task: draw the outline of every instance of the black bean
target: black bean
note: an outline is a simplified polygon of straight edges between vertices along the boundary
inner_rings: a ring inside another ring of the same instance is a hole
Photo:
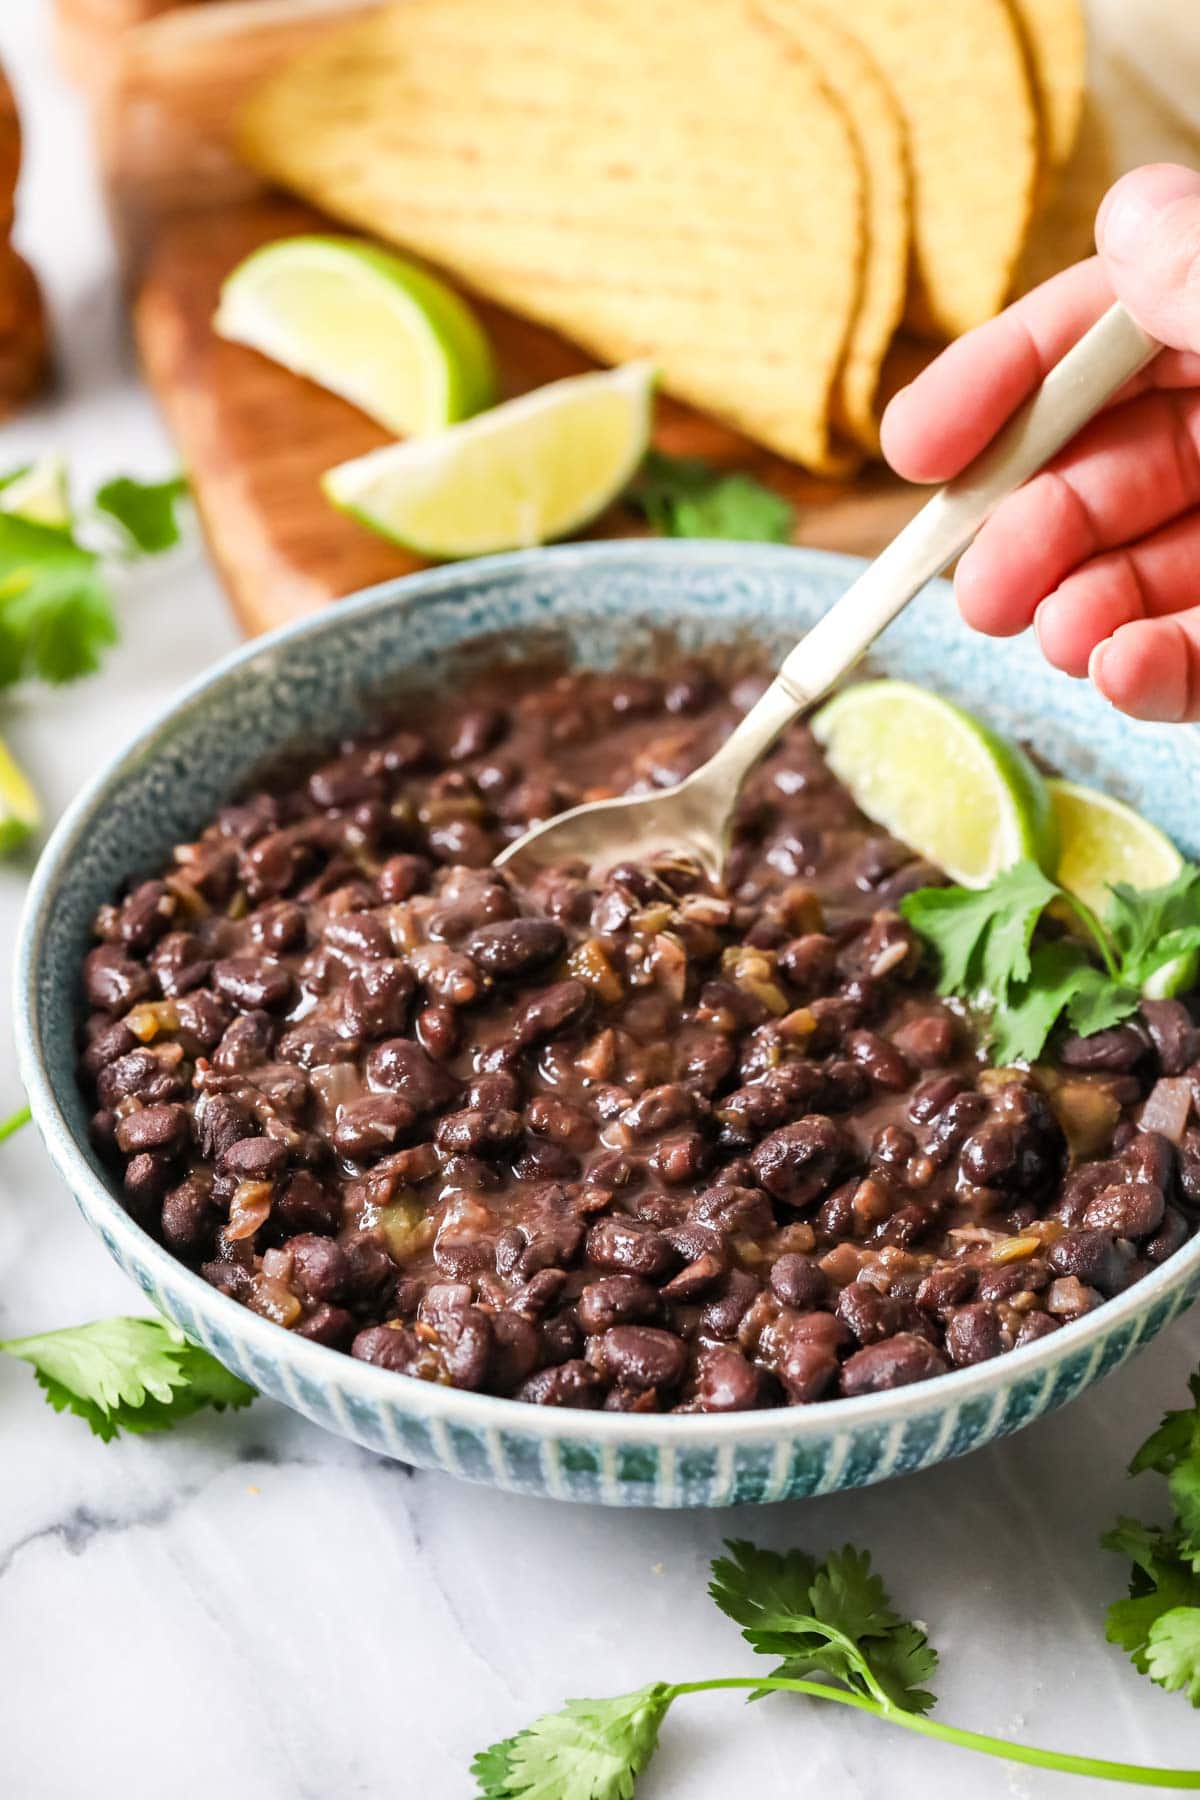
[[[1161,1224],[1165,1209],[1164,1195],[1160,1187],[1148,1182],[1132,1182],[1112,1186],[1102,1190],[1087,1205],[1082,1222],[1084,1227],[1113,1233],[1117,1236],[1133,1239],[1152,1236]]]
[[[307,936],[306,915],[296,902],[277,900],[258,908],[247,920],[247,926],[253,940],[265,950],[275,954],[303,947]]]
[[[1161,1225],[1156,1233],[1141,1245],[1141,1254],[1151,1266],[1156,1266],[1175,1253],[1188,1238],[1188,1227],[1181,1213],[1172,1207],[1168,1207]]]
[[[964,1367],[991,1359],[1005,1348],[999,1316],[994,1306],[986,1302],[979,1302],[952,1309],[945,1322],[945,1340],[947,1353],[955,1366]]]
[[[272,1224],[285,1236],[293,1233],[330,1232],[340,1223],[341,1209],[339,1197],[308,1170],[297,1170],[288,1175],[277,1187],[272,1203]]]
[[[234,1019],[223,1035],[213,1055],[214,1066],[223,1072],[232,1073],[240,1072],[261,1066],[272,1054],[275,1026],[266,1012],[257,1010]]]
[[[110,1013],[126,1013],[132,1005],[153,995],[157,985],[147,967],[127,956],[115,946],[103,944],[89,952],[84,963],[84,987],[89,1002],[92,1006]]]
[[[212,1199],[212,1182],[205,1172],[197,1171],[188,1176],[165,1196],[162,1206],[161,1225],[163,1241],[173,1252],[188,1257],[197,1256],[210,1246],[217,1225],[218,1215]]]
[[[287,1164],[287,1149],[282,1143],[270,1138],[250,1136],[236,1140],[224,1152],[220,1159],[222,1169],[240,1180],[272,1181],[282,1173]]]
[[[463,949],[480,970],[496,978],[514,978],[542,968],[558,959],[564,952],[567,938],[561,926],[551,919],[516,918],[482,926],[465,939]]]
[[[1024,1317],[1016,1335],[1014,1347],[1021,1347],[1026,1344],[1034,1342],[1058,1330],[1061,1326],[1057,1319],[1048,1314],[1040,1312],[1032,1312]]]
[[[1134,1023],[1116,1025],[1088,1036],[1068,1035],[1059,1047],[1059,1061],[1067,1068],[1084,1071],[1126,1072],[1134,1068],[1145,1058],[1149,1045],[1149,1035]]]
[[[1149,1033],[1163,1074],[1169,1076],[1181,1075],[1200,1053],[1200,1039],[1185,1005],[1178,999],[1142,1000],[1140,1007],[1140,1016]]]
[[[874,1343],[893,1335],[903,1326],[903,1312],[895,1300],[862,1281],[854,1281],[841,1290],[835,1309],[836,1317],[848,1326],[859,1344]]]
[[[351,1341],[355,1333],[356,1323],[351,1313],[340,1307],[326,1303],[319,1303],[299,1322],[293,1327],[294,1335],[340,1350],[349,1350]]]
[[[147,1151],[176,1151],[181,1148],[188,1134],[188,1115],[185,1108],[179,1105],[159,1104],[149,1106],[127,1115],[116,1127],[116,1143],[125,1154]]]
[[[1041,1292],[1050,1282],[1051,1270],[1047,1262],[1039,1257],[1030,1256],[1013,1262],[985,1267],[979,1271],[973,1297],[983,1301],[1007,1300],[1021,1292]]]
[[[733,1185],[718,1185],[708,1189],[697,1198],[693,1208],[696,1217],[724,1232],[756,1239],[766,1236],[774,1227],[775,1222],[770,1203],[762,1192],[749,1186]]]
[[[334,1301],[342,1299],[350,1285],[350,1263],[337,1239],[308,1232],[291,1237],[285,1246],[293,1258],[293,1285],[299,1294],[311,1301]]]
[[[769,1282],[772,1291],[782,1302],[803,1312],[817,1308],[825,1302],[829,1286],[827,1277],[813,1258],[799,1254],[789,1253],[776,1259],[771,1268]]]
[[[432,866],[428,858],[413,854],[399,854],[388,859],[378,873],[376,883],[380,898],[385,904],[394,904],[405,901],[415,894],[426,890],[431,880]]]
[[[603,1378],[640,1390],[673,1388],[682,1381],[688,1362],[687,1346],[676,1334],[657,1328],[639,1325],[619,1325],[590,1338],[587,1349],[587,1359]]]
[[[716,1339],[731,1339],[736,1336],[742,1321],[760,1289],[759,1281],[746,1270],[734,1268],[725,1278],[719,1294],[705,1304],[700,1313],[699,1324],[702,1335]]]
[[[1111,1232],[1081,1229],[1067,1231],[1047,1248],[1046,1259],[1054,1275],[1062,1277],[1076,1277],[1085,1284],[1109,1295],[1119,1292],[1127,1283],[1127,1266],[1117,1250]]]
[[[679,1264],[680,1258],[671,1243],[648,1222],[620,1215],[611,1215],[596,1222],[588,1234],[586,1247],[588,1259],[599,1267],[659,1279]]]
[[[581,1291],[578,1303],[579,1322],[585,1333],[593,1334],[606,1331],[619,1324],[641,1324],[658,1322],[662,1315],[662,1303],[658,1291],[646,1280],[636,1275],[612,1274],[591,1282]]]
[[[900,1050],[886,1039],[871,1031],[862,1030],[849,1033],[845,1041],[845,1047],[852,1059],[859,1064],[872,1082],[885,1092],[904,1092],[911,1086],[913,1078],[912,1067]]]
[[[395,1091],[419,1114],[440,1110],[456,1096],[458,1085],[420,1046],[405,1038],[393,1038],[376,1045],[368,1054],[366,1068],[368,1079],[374,1087]]]
[[[517,1311],[506,1310],[496,1313],[492,1320],[492,1348],[489,1386],[496,1392],[510,1393],[531,1375],[540,1360],[541,1341],[537,1328]]]
[[[383,920],[368,912],[350,911],[329,919],[324,930],[324,941],[341,954],[357,957],[368,963],[379,962],[389,957],[392,949],[391,937]]]
[[[847,1155],[848,1148],[842,1132],[832,1119],[823,1114],[812,1114],[774,1132],[758,1145],[751,1159],[756,1174],[763,1187],[772,1195],[795,1208],[809,1205],[827,1191]]]
[[[971,1300],[976,1292],[979,1272],[975,1265],[963,1262],[937,1266],[924,1276],[916,1291],[915,1299],[918,1306],[944,1319],[948,1311]]]
[[[698,1410],[704,1412],[733,1412],[753,1409],[761,1405],[762,1377],[737,1349],[723,1345],[712,1345],[701,1348],[696,1357],[695,1403]]]
[[[528,1403],[578,1409],[594,1409],[600,1406],[603,1392],[600,1377],[585,1361],[573,1358],[543,1369],[528,1378],[516,1391],[515,1398]]]
[[[476,1110],[469,1109],[442,1116],[436,1129],[435,1140],[441,1149],[451,1154],[466,1154],[485,1156],[500,1154],[519,1138],[522,1130],[521,1114],[506,1109]]]
[[[250,956],[238,956],[214,963],[212,974],[213,983],[218,992],[235,1004],[247,1010],[276,1011],[286,1006],[291,999],[293,988],[292,977],[282,965],[269,959]]]
[[[893,1337],[860,1349],[847,1359],[841,1370],[841,1392],[848,1397],[889,1390],[928,1379],[946,1372],[948,1367],[945,1357],[925,1339],[909,1333],[901,1333]]]
[[[417,1114],[407,1100],[396,1094],[367,1095],[348,1104],[341,1109],[332,1133],[332,1142],[338,1153],[352,1161],[363,1162],[373,1160],[394,1147],[399,1139],[414,1123]]]
[[[589,991],[582,981],[569,979],[543,989],[526,1002],[518,1014],[513,1026],[513,1041],[520,1046],[526,1046],[557,1034],[565,1026],[578,1020],[588,1005]]]

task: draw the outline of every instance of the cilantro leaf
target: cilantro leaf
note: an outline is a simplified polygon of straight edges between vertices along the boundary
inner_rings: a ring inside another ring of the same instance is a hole
[[[1123,969],[1137,986],[1159,964],[1162,941],[1171,933],[1200,924],[1200,867],[1186,862],[1174,878],[1156,889],[1140,890],[1122,882],[1112,886],[1104,920]],[[1178,952],[1170,948],[1160,960],[1170,960]]]
[[[136,551],[147,554],[160,553],[176,545],[181,540],[176,506],[189,490],[186,480],[178,477],[157,483],[144,483],[128,476],[114,478],[100,487],[93,498],[95,507],[119,525]]]
[[[98,667],[102,652],[117,640],[116,624],[97,555],[79,544],[69,532],[0,512],[0,687],[34,675],[56,684],[90,673]]]
[[[568,1701],[560,1712],[543,1716],[512,1738],[500,1741],[478,1754],[471,1765],[479,1796],[493,1800],[631,1800],[635,1782],[655,1750],[662,1720],[675,1695],[668,1685],[658,1681],[627,1695],[602,1700],[586,1699]]]
[[[1145,1654],[1145,1670],[1150,1679],[1168,1691],[1184,1691],[1193,1706],[1200,1709],[1200,1605],[1178,1606],[1160,1615],[1151,1627]]]
[[[163,1319],[119,1317],[0,1343],[0,1350],[31,1364],[51,1406],[57,1411],[68,1410],[85,1419],[94,1433],[108,1442],[122,1430],[139,1433],[166,1429],[204,1407],[246,1406],[255,1396],[255,1390],[230,1373],[206,1351],[191,1343],[174,1325]]]
[[[794,521],[793,508],[782,497],[746,473],[720,471],[700,459],[672,457],[651,449],[626,498],[664,536],[687,538],[710,538],[789,543]]]
[[[901,913],[933,947],[939,960],[939,991],[944,994],[983,995],[1002,1001],[1011,983],[1025,980],[1031,974],[1030,947],[1035,926],[1045,906],[1061,892],[1032,860],[1024,860],[1003,871],[988,887],[978,890],[955,886],[920,889],[901,900]]]
[[[759,1630],[767,1617],[810,1612],[809,1594],[817,1572],[816,1560],[798,1548],[783,1553],[762,1549],[745,1540],[727,1540],[725,1547],[730,1555],[713,1560],[708,1593],[720,1610],[744,1628],[743,1635],[757,1648],[751,1633]]]
[[[881,1578],[871,1567],[869,1554],[848,1546],[817,1564],[800,1550],[781,1555],[736,1540],[726,1545],[731,1556],[714,1561],[709,1593],[721,1610],[743,1627],[743,1636],[757,1653],[784,1657],[771,1678],[805,1679],[821,1672],[860,1694],[885,1697],[890,1704],[908,1711],[924,1711],[933,1704],[933,1695],[919,1685],[931,1677],[938,1659],[919,1627],[896,1614]]]
[[[1200,1370],[1189,1377],[1189,1390],[1193,1399],[1193,1407],[1166,1412],[1158,1428],[1144,1442],[1129,1465],[1129,1473],[1134,1476],[1147,1471],[1169,1474],[1181,1458],[1193,1450],[1200,1452]]]

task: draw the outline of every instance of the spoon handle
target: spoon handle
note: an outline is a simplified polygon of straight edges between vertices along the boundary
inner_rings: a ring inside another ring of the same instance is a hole
[[[854,666],[878,636],[924,586],[962,552],[998,504],[1036,472],[1096,414],[1113,394],[1161,349],[1119,302],[1106,312],[1047,374],[1037,390],[966,470],[938,491],[790,652],[773,682],[718,753],[726,779],[754,764],[791,720],[821,697]]]

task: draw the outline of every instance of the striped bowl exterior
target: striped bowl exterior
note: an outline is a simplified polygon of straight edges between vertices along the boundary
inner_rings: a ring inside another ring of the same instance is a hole
[[[284,743],[352,727],[376,691],[404,672],[432,681],[456,647],[484,633],[505,647],[551,642],[584,662],[651,655],[664,628],[686,646],[759,642],[777,655],[821,613],[858,569],[853,559],[756,546],[611,543],[535,552],[427,573],[377,590],[247,648],[190,689],[84,792],[61,823],[36,870],[21,934],[15,1008],[23,1079],[46,1147],[88,1221],[154,1305],[249,1383],[320,1425],[384,1455],[518,1492],[611,1505],[710,1506],[789,1499],[874,1483],[973,1450],[1048,1413],[1115,1368],[1189,1304],[1200,1286],[1200,1239],[1133,1289],[1050,1338],[987,1364],[883,1395],[733,1416],[633,1416],[543,1409],[417,1382],[295,1338],[214,1291],[132,1223],[88,1144],[85,1109],[74,1078],[79,963],[93,910],[131,869],[151,869],[174,841],[195,830],[254,764]],[[925,681],[1028,740],[1068,775],[1099,781],[1146,811],[1196,855],[1194,733],[1136,726],[1111,714],[1087,688],[1052,674],[1027,644],[989,646],[961,629],[939,583],[886,635],[876,662],[889,672]]]

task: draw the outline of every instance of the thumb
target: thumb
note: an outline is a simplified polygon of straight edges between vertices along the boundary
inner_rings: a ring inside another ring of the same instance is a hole
[[[1178,350],[1200,351],[1200,173],[1176,164],[1164,163],[1144,166],[1122,177],[1107,194],[1096,219],[1096,241],[1101,260],[1113,290],[1144,328],[1163,343]]]

